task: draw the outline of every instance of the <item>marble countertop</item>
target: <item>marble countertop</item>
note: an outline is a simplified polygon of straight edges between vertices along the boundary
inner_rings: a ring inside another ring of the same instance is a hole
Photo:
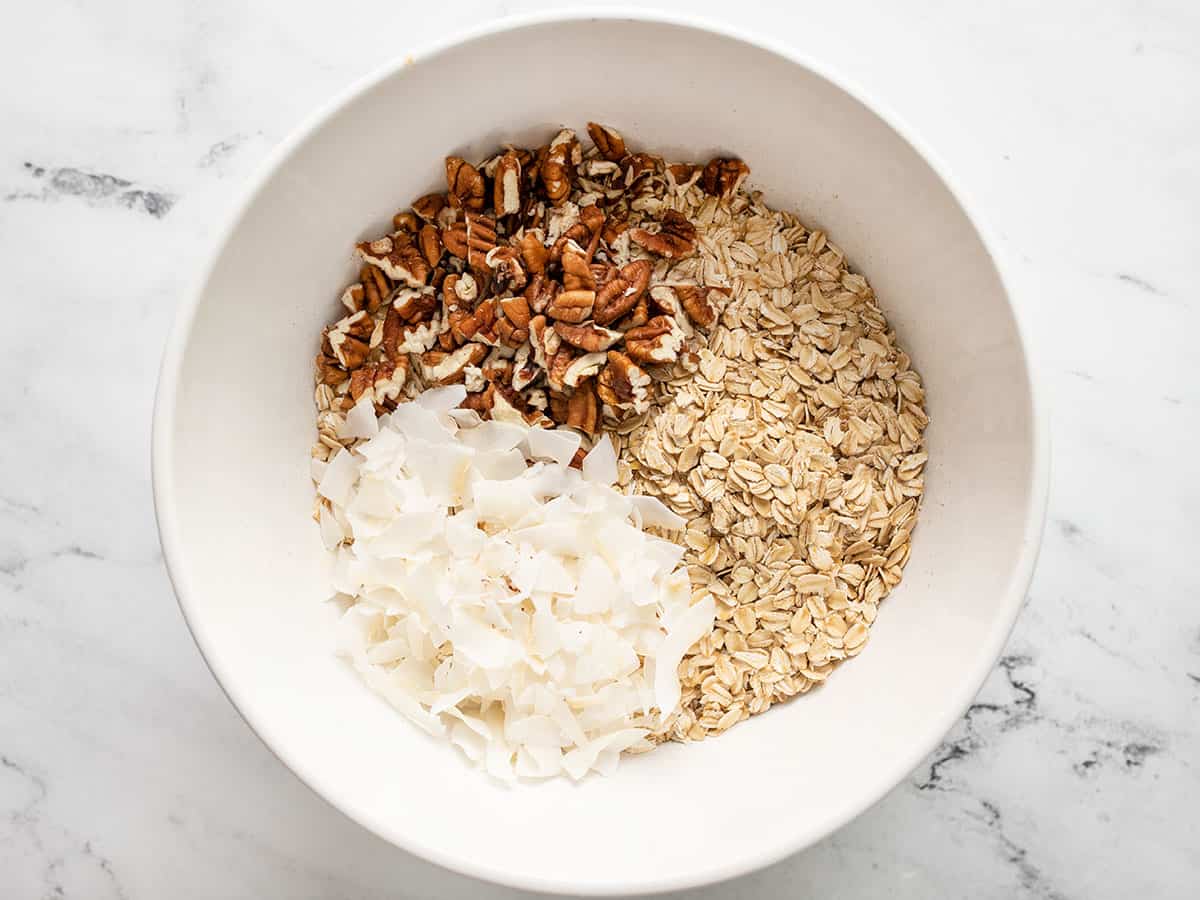
[[[471,0],[456,3],[131,0],[50,0],[8,11],[0,41],[0,265],[5,273],[0,452],[0,895],[9,898],[512,898],[520,895],[447,873],[385,844],[323,804],[274,759],[236,715],[203,664],[177,609],[158,549],[148,475],[150,412],[161,348],[174,312],[228,210],[264,154],[315,107],[386,60],[474,22],[550,4]],[[1200,434],[1200,117],[1200,7],[1186,0],[1017,0],[988,4],[849,0],[772,12],[766,3],[667,3],[794,43],[892,108],[943,157],[994,229],[1011,262],[1016,299],[1026,310],[1053,415],[1054,477],[1044,548],[1023,616],[981,696],[936,752],[874,809],[809,851],[730,884],[677,896],[697,898],[856,897],[1101,898],[1194,896],[1200,874],[1200,576],[1194,559],[1200,491],[1187,454]]]

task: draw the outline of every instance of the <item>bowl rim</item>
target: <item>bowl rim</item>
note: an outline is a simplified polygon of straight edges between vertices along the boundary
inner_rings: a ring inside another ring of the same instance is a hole
[[[320,798],[360,826],[404,850],[451,871],[509,887],[546,892],[605,896],[672,891],[721,882],[763,868],[817,843],[867,811],[889,793],[934,750],[967,709],[997,662],[1020,612],[1038,559],[1048,498],[1050,454],[1048,420],[1025,315],[1013,301],[1001,253],[990,229],[983,223],[945,162],[894,112],[832,67],[766,35],[750,32],[709,17],[630,7],[584,7],[506,16],[445,36],[389,61],[351,83],[313,111],[263,159],[220,224],[210,250],[176,312],[162,358],[154,403],[151,439],[151,478],[156,522],[167,573],[186,624],[211,674],[242,720],[276,758]],[[198,608],[188,578],[176,520],[175,487],[170,464],[180,370],[198,311],[216,268],[236,231],[278,168],[347,104],[385,81],[461,45],[508,32],[583,20],[627,21],[701,31],[780,58],[829,82],[878,117],[915,151],[944,184],[974,230],[994,268],[1014,323],[1028,384],[1031,417],[1032,467],[1029,499],[1018,557],[1001,595],[1002,615],[981,647],[971,672],[955,687],[938,722],[904,756],[893,759],[885,786],[864,796],[852,810],[827,819],[819,829],[798,830],[738,859],[709,865],[689,873],[631,880],[605,876],[587,885],[498,869],[367,821],[357,811],[343,806],[285,747],[273,745],[238,702],[218,650],[193,612]]]

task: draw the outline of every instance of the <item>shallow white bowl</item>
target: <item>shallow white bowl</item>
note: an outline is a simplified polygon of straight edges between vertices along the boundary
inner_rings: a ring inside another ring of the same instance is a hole
[[[966,707],[999,654],[1019,608],[1036,557],[1046,490],[1046,455],[1024,345],[1001,276],[978,228],[927,154],[818,67],[736,37],[676,21],[605,17],[532,19],[491,29],[395,65],[354,88],[277,151],[224,234],[199,292],[183,307],[164,362],[154,425],[154,489],[165,557],[185,616],[214,674],[252,728],[299,777],[348,816],[401,847],[456,870],[510,885],[577,893],[611,894],[692,886],[741,874],[811,844],[868,808],[929,753]],[[384,231],[394,210],[440,183],[445,153],[480,158],[504,140],[533,145],[563,123],[581,128],[589,118],[616,126],[637,146],[700,161],[720,151],[743,156],[770,202],[827,231],[871,282],[927,384],[930,415],[927,493],[904,583],[885,604],[865,654],[840,668],[824,688],[703,744],[667,747],[625,762],[615,776],[503,789],[468,767],[456,750],[424,736],[365,688],[332,652],[324,557],[311,514],[308,456],[314,428],[310,370],[320,328],[335,314],[338,291],[353,276],[350,243]]]

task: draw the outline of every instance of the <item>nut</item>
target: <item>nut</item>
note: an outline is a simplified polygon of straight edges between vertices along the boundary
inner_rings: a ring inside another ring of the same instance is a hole
[[[539,237],[534,232],[526,232],[520,242],[521,256],[527,270],[534,274],[544,274],[549,252]]]
[[[585,255],[573,249],[568,249],[563,252],[561,263],[563,271],[563,288],[568,291],[583,290],[595,290],[596,285],[594,276]]]
[[[443,246],[437,227],[431,224],[426,224],[421,227],[418,237],[418,242],[421,253],[426,262],[431,266],[436,266],[443,255]]]
[[[622,267],[618,275],[597,291],[593,317],[598,324],[607,325],[616,321],[635,307],[646,289],[653,270],[653,263],[645,259],[631,262]]]
[[[569,397],[560,391],[549,390],[549,414],[553,421],[561,425],[565,425],[569,414]]]
[[[573,359],[562,375],[562,381],[564,385],[574,388],[585,379],[596,374],[605,363],[607,358],[604,352],[593,352]]]
[[[703,189],[710,195],[721,197],[729,197],[735,192],[749,174],[749,168],[742,160],[734,158],[713,158],[704,168],[701,178]]]
[[[320,383],[332,386],[338,385],[345,381],[350,374],[338,364],[332,356],[322,353],[316,357],[316,364]]]
[[[598,206],[593,205],[583,207],[580,211],[579,220],[593,237],[602,230],[607,218],[604,212]]]
[[[576,357],[574,351],[568,347],[559,347],[554,353],[546,352],[547,362],[546,368],[547,382],[553,390],[562,390],[564,386],[564,376]],[[548,331],[547,334],[553,333]]]
[[[482,174],[473,166],[460,157],[452,156],[445,159],[446,178],[448,189],[448,201],[451,207],[480,212],[485,206],[485,183]]]
[[[566,425],[579,430],[590,436],[594,435],[597,431],[599,419],[599,404],[594,385],[594,377],[589,377],[580,380],[568,401],[566,413]]]
[[[573,131],[564,128],[552,141],[539,168],[539,173],[546,196],[555,206],[567,199],[575,173],[574,166],[578,165],[582,158],[581,148]]]
[[[402,231],[414,234],[419,230],[420,223],[417,217],[410,211],[397,212],[393,217],[393,225],[394,231]]]
[[[397,292],[392,302],[392,306],[403,321],[410,323],[415,323],[425,319],[437,308],[438,302],[435,293],[430,290],[418,290],[409,288]]]
[[[517,249],[510,247],[496,247],[486,253],[485,262],[494,272],[494,284],[498,290],[519,290],[525,287],[528,282]]]
[[[438,350],[431,350],[422,354],[421,359],[423,376],[428,383],[440,385],[459,383],[465,379],[465,370],[467,366],[477,365],[488,355],[488,347],[477,342],[465,345],[450,353]]]
[[[398,231],[389,236],[356,245],[356,255],[364,261],[379,268],[394,281],[400,281],[417,288],[425,284],[432,269],[414,243],[412,233]]]
[[[496,165],[494,177],[494,196],[493,201],[496,216],[512,215],[518,213],[521,207],[520,188],[521,165],[517,153],[511,150],[500,157]]]
[[[571,290],[562,292],[555,295],[545,308],[546,314],[555,319],[568,323],[582,323],[592,314],[594,304],[597,298],[596,292],[589,290]]]
[[[718,306],[728,295],[727,289],[706,287],[691,285],[682,285],[675,288],[676,296],[691,322],[706,329],[715,323],[718,312]]]
[[[517,350],[512,363],[511,384],[513,388],[519,391],[524,389],[534,381],[540,373],[540,369],[532,359],[530,359],[532,347],[530,343],[525,343]]]
[[[367,394],[377,407],[393,408],[401,393],[405,384],[409,370],[409,362],[407,357],[402,357],[399,364],[386,360],[362,366],[352,374],[349,387],[350,397],[356,402]]]
[[[538,313],[544,312],[558,295],[561,287],[555,282],[551,281],[542,274],[538,274],[533,276],[524,292],[524,296],[533,312]]]
[[[665,364],[676,360],[682,345],[682,335],[669,317],[660,315],[651,319],[642,326],[633,328],[625,332],[625,353],[634,361],[645,364]]]
[[[601,401],[612,408],[626,410],[631,409],[639,414],[649,408],[649,395],[650,377],[627,356],[617,351],[610,350],[607,355],[607,363],[597,379],[597,392]]]
[[[354,313],[364,308],[364,283],[355,283],[348,286],[343,292],[340,299],[341,303],[349,313]],[[374,268],[365,266],[363,269],[364,273],[368,268]]]
[[[588,133],[600,154],[607,160],[611,162],[619,162],[626,154],[626,147],[623,139],[619,133],[609,127],[590,121],[587,125]]]
[[[688,256],[695,252],[697,233],[694,225],[682,215],[674,210],[668,210],[664,213],[658,232],[652,232],[639,227],[630,231],[630,239],[650,252],[671,259],[675,259]]]
[[[672,164],[667,167],[667,173],[674,182],[677,187],[682,188],[690,187],[700,177],[701,169],[697,166],[686,164]]]
[[[479,414],[481,418],[488,419],[494,402],[495,389],[493,383],[488,383],[484,389],[480,392],[468,393],[465,399],[460,404],[460,408],[472,410]]]
[[[501,298],[499,304],[505,318],[513,322],[516,327],[524,329],[528,328],[531,320],[531,313],[528,303],[524,297],[520,296]]]
[[[549,325],[545,316],[539,315],[532,318],[529,325],[530,337],[530,344],[535,365],[548,370],[548,359],[552,357],[557,350],[561,340]],[[553,341],[552,345],[547,344],[548,338]]]
[[[626,187],[631,187],[635,182],[648,175],[655,173],[662,166],[662,160],[654,155],[645,153],[637,153],[626,156],[621,162],[624,173],[623,182]]]
[[[331,354],[338,364],[348,371],[356,369],[364,363],[369,352],[369,343],[375,324],[370,315],[364,310],[343,318],[328,330],[326,335]]]
[[[496,224],[494,218],[476,213],[468,212],[463,221],[454,223],[442,232],[442,239],[446,248],[452,255],[465,260],[475,271],[479,272],[486,268],[486,254],[497,246]]]
[[[447,195],[438,193],[431,193],[420,198],[412,203],[412,212],[428,223],[435,224],[439,213],[447,206]]]
[[[360,277],[362,288],[362,307],[369,313],[373,315],[380,309],[391,291],[391,286],[386,277],[381,270],[371,265],[364,265],[360,271]]]
[[[554,324],[554,330],[566,343],[590,353],[607,350],[622,338],[622,333],[599,326],[592,322],[581,324],[575,324],[559,321]]]

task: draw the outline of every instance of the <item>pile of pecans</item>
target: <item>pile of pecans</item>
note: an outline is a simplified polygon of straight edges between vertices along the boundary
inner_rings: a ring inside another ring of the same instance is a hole
[[[356,245],[360,277],[341,294],[347,314],[325,330],[316,362],[320,442],[313,454],[324,459],[339,446],[338,425],[345,412],[367,394],[382,414],[430,386],[463,383],[469,393],[463,405],[486,418],[519,416],[533,425],[573,427],[589,437],[651,407],[657,380],[666,379],[679,361],[695,368],[696,330],[713,326],[730,291],[695,280],[671,279],[672,264],[697,252],[696,224],[662,201],[669,194],[696,184],[713,197],[731,197],[750,171],[741,160],[718,158],[703,166],[668,164],[655,155],[629,152],[622,137],[610,127],[588,123],[592,147],[585,150],[575,132],[566,128],[537,150],[508,148],[477,166],[457,156],[445,159],[446,191],[425,195],[394,217],[392,233]]]

